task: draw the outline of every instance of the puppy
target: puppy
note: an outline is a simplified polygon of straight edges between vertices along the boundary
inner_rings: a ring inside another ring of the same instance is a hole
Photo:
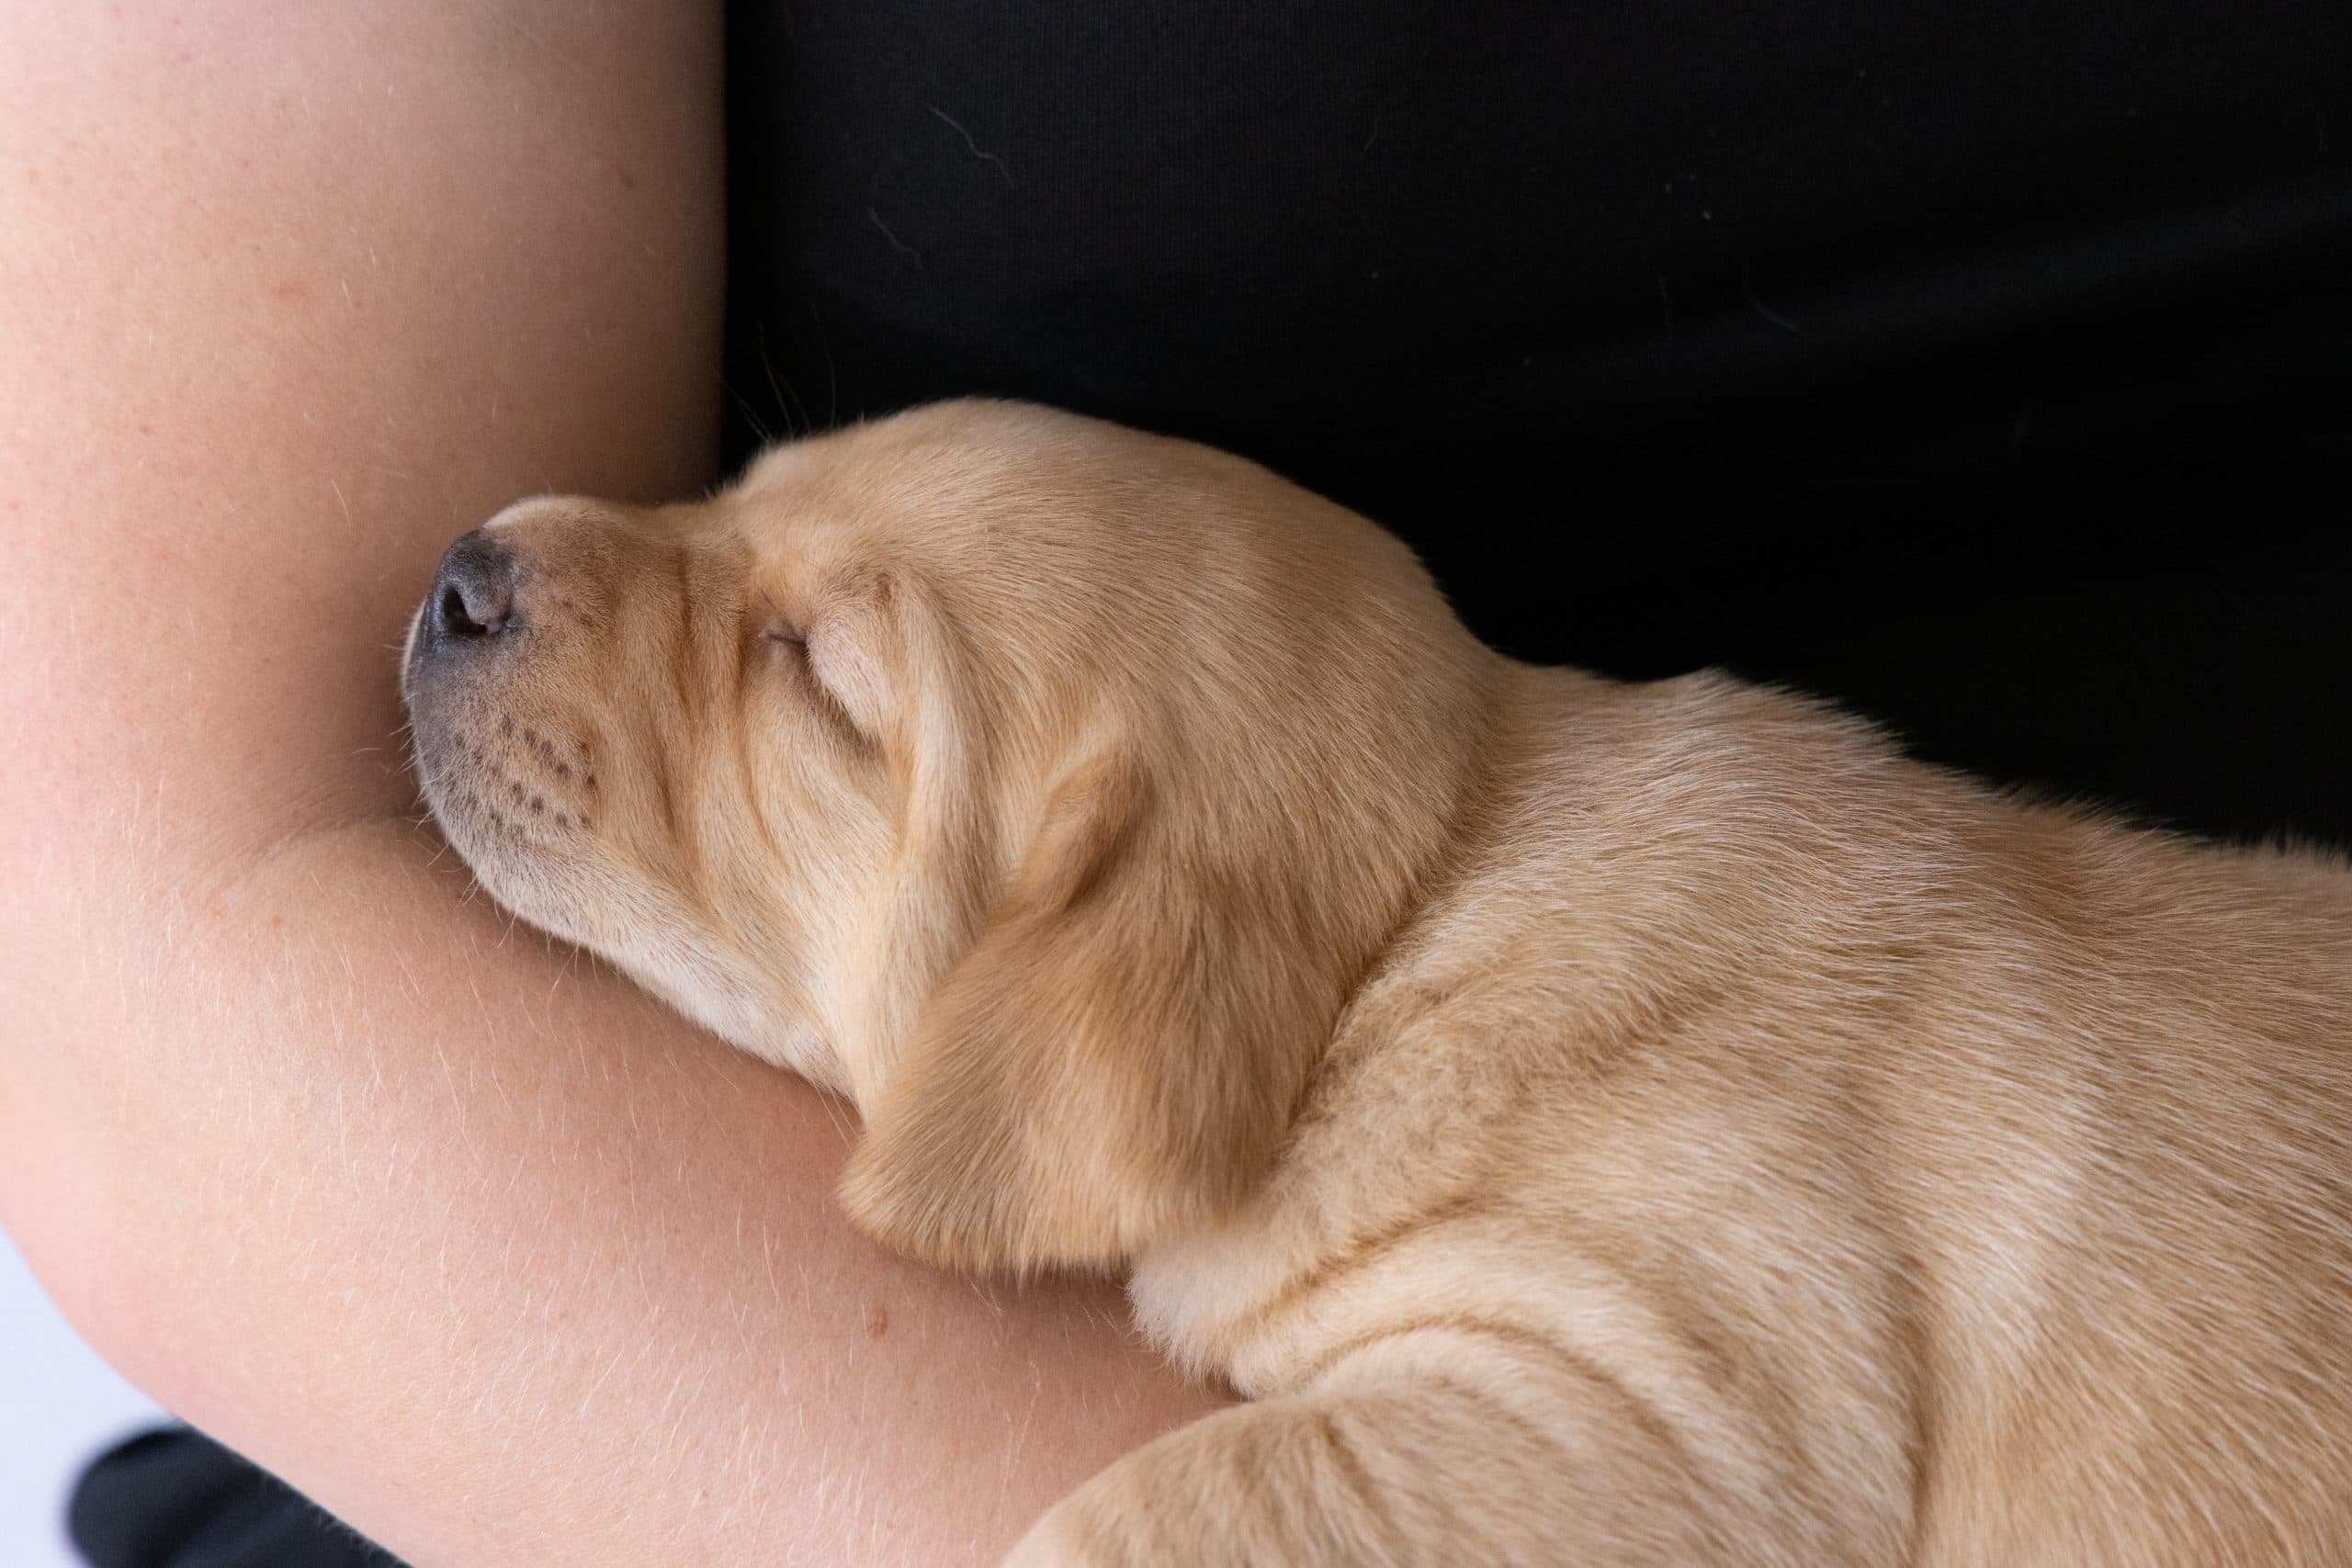
[[[1504,660],[1468,636],[1405,547],[1370,524],[1227,455],[1023,405],[963,401],[784,446],[709,502],[646,510],[569,498],[525,502],[453,546],[418,619],[404,670],[428,803],[488,890],[523,918],[605,955],[715,1032],[850,1098],[865,1123],[842,1201],[887,1244],[955,1269],[1121,1267],[1152,1339],[1250,1400],[1129,1455],[1048,1513],[1013,1554],[1017,1563],[1757,1565],[1950,1568],[2309,1568],[2352,1562],[2352,874],[2315,855],[2200,845],[2010,797],[1916,762],[1832,710],[1710,674],[1638,686]]]

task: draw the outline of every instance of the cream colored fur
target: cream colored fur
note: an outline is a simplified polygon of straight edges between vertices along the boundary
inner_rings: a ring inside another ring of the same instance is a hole
[[[953,1268],[1125,1267],[1140,1324],[1170,1355],[1250,1400],[1133,1453],[1046,1515],[1013,1559],[1042,1563],[1785,1565],[1789,1568],[2254,1568],[2352,1563],[2352,874],[2318,855],[2198,844],[2015,798],[1905,759],[1866,728],[1815,703],[1709,675],[1637,686],[1509,662],[1472,641],[1402,546],[1367,523],[1225,455],[1019,405],[962,402],[783,447],[709,503],[648,513],[573,500],[526,502],[492,525],[525,563],[514,630],[482,656],[410,669],[421,772],[435,814],[491,891],[524,917],[606,954],[732,1041],[848,1095],[867,1125],[843,1200],[885,1241]]]

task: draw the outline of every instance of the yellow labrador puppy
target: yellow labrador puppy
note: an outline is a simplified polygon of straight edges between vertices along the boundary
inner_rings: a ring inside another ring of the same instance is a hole
[[[842,1199],[888,1244],[953,1269],[1125,1268],[1140,1324],[1173,1356],[1250,1400],[1131,1454],[1049,1513],[1013,1555],[1020,1563],[1474,1564],[2186,1568],[2352,1563],[2352,874],[2318,855],[2196,844],[2013,798],[1905,759],[1864,727],[1809,702],[1711,675],[1636,686],[1507,661],[1468,637],[1404,546],[1368,523],[1229,456],[1035,408],[967,401],[784,446],[709,502],[646,511],[570,498],[526,502],[451,547],[405,660],[422,778],[434,812],[489,890],[522,917],[604,954],[730,1042],[848,1096],[865,1123]]]

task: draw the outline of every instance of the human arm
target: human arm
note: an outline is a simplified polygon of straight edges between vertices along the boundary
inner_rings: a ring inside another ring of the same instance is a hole
[[[1048,1501],[1120,1451],[1207,1404],[1133,1346],[1109,1289],[984,1287],[898,1264],[843,1227],[828,1198],[846,1132],[815,1095],[691,1030],[606,973],[510,926],[418,832],[394,737],[392,649],[441,545],[511,498],[548,487],[643,497],[687,492],[711,477],[720,290],[717,7],[391,4],[198,6],[175,17],[12,5],[0,33],[0,1216],[79,1327],[140,1383],[416,1562],[986,1560]]]

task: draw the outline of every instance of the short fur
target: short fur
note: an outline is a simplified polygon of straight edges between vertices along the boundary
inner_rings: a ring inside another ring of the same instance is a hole
[[[1947,1568],[2283,1568],[2352,1563],[2352,874],[2315,853],[2202,845],[2012,797],[1919,763],[1821,705],[1710,674],[1639,686],[1510,662],[1474,643],[1396,540],[1236,458],[1035,408],[958,402],[780,448],[714,501],[650,513],[573,500],[527,502],[492,525],[523,566],[511,631],[463,650],[415,638],[406,671],[428,799],[488,888],[524,917],[602,952],[733,1042],[849,1095],[867,1124],[842,1192],[854,1217],[892,1245],[954,1268],[1125,1267],[1140,1323],[1171,1355],[1250,1400],[1126,1457],[1048,1514],[1013,1555],[1018,1563],[1713,1564]]]

